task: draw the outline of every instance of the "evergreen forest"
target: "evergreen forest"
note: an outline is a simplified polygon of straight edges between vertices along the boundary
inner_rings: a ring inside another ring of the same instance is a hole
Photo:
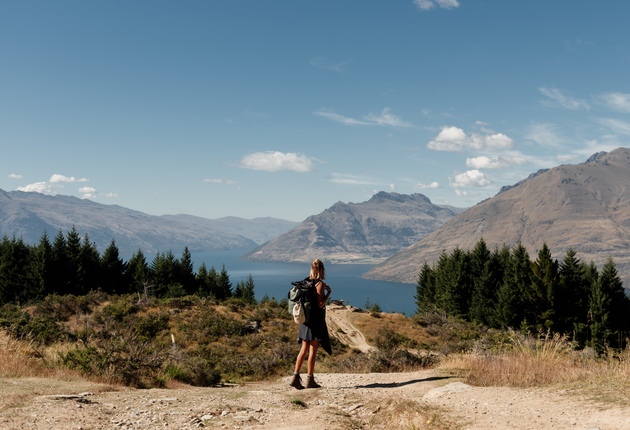
[[[426,262],[421,266],[416,289],[417,313],[438,312],[498,329],[505,328],[519,329],[524,332],[553,332],[567,335],[581,347],[590,346],[601,352],[607,347],[620,348],[625,347],[630,331],[630,301],[625,292],[613,260],[609,258],[600,270],[593,264],[581,261],[573,249],[568,250],[561,262],[553,258],[547,244],[542,245],[534,262],[521,242],[511,248],[507,246],[490,250],[482,237],[472,250],[455,249],[448,255],[444,250],[436,263],[430,267]]]
[[[173,298],[191,295],[222,300],[232,297],[241,299],[247,303],[255,303],[254,282],[251,276],[233,287],[225,266],[218,272],[213,266],[209,269],[203,264],[194,272],[190,251],[185,247],[180,258],[176,258],[172,251],[158,252],[150,263],[140,249],[126,262],[120,256],[114,239],[101,255],[86,233],[82,239],[74,227],[65,234],[60,230],[51,242],[46,231],[42,235],[38,244],[32,245],[24,243],[22,239],[10,238],[5,235],[0,243],[0,306],[8,303],[21,304],[40,301],[50,295],[84,295],[93,290],[115,295],[136,294],[142,297]]]

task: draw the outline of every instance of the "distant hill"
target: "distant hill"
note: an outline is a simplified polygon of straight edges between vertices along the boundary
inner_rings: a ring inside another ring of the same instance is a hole
[[[17,191],[7,192],[0,190],[0,234],[11,236],[22,237],[26,243],[37,243],[45,228],[52,240],[59,230],[68,231],[74,225],[82,236],[87,232],[91,241],[97,244],[99,251],[103,252],[112,240],[115,239],[122,255],[129,256],[140,248],[146,255],[171,249],[177,254],[187,245],[192,252],[250,249],[257,245],[256,240],[261,240],[287,230],[297,223],[270,218],[261,218],[253,220],[231,217],[211,220],[185,215],[163,216],[154,216],[115,205],[105,205],[90,200],[60,195],[51,196],[38,193]],[[254,239],[249,238],[245,235],[251,235]]]
[[[287,232],[299,224],[298,222],[269,217],[264,217],[251,219],[247,219],[231,216],[215,219],[210,219],[183,214],[177,215],[162,215],[160,218],[198,225],[215,230],[230,234],[241,235],[255,242],[259,245]]]
[[[374,262],[379,261],[416,242],[445,223],[456,214],[457,209],[435,205],[423,194],[404,195],[396,193],[378,192],[368,202],[358,203],[348,203],[338,202],[320,214],[311,216],[290,231],[243,255],[240,259],[248,261],[272,261],[295,262],[311,261],[315,258],[345,262]]]
[[[546,242],[555,258],[562,259],[569,248],[573,248],[581,260],[588,262],[593,261],[601,267],[607,257],[612,256],[626,285],[630,279],[630,149],[619,148],[606,154],[598,153],[582,164],[561,166],[537,173],[462,213],[417,243],[401,251],[364,274],[364,278],[407,283],[415,283],[422,263],[426,261],[431,264],[436,261],[443,249],[450,253],[455,247],[468,250],[482,237],[491,246],[514,245],[520,240],[526,247],[532,259],[536,258],[537,251]]]

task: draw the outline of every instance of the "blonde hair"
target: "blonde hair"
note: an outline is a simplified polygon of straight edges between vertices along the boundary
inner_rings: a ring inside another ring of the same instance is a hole
[[[309,278],[312,279],[319,279],[323,280],[326,279],[325,274],[325,270],[324,265],[322,261],[318,259],[315,259],[312,263]]]

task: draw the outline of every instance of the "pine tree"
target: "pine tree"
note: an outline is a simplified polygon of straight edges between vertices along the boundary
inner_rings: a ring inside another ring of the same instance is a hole
[[[69,293],[68,288],[68,276],[69,268],[66,241],[61,228],[56,236],[55,236],[52,247],[53,267],[52,284],[50,289],[53,294],[64,295]]]
[[[497,302],[495,314],[496,318],[496,326],[505,327],[519,328],[525,317],[523,310],[523,292],[529,283],[531,268],[531,262],[526,249],[520,242],[512,250],[505,261],[504,251],[502,250],[504,270],[504,274],[502,283],[497,294]]]
[[[29,273],[30,283],[32,290],[30,294],[34,300],[39,301],[48,295],[53,293],[52,287],[53,283],[52,279],[53,273],[53,250],[48,237],[46,230],[44,230],[38,245],[32,248]]]
[[[113,238],[100,259],[101,275],[101,280],[99,283],[100,288],[105,292],[112,294],[122,294],[130,292],[129,289],[129,284],[125,275],[128,266],[120,256],[119,254],[119,250],[114,239]]]
[[[603,344],[618,348],[622,348],[626,337],[629,331],[630,306],[630,302],[624,291],[623,286],[614,262],[610,256],[606,261],[603,267],[594,291],[592,296],[591,307],[591,313],[593,321],[593,326],[592,330],[594,343],[601,348]]]
[[[74,225],[73,225],[71,230],[66,235],[66,245],[67,267],[66,279],[67,281],[66,287],[67,289],[66,294],[72,294],[76,295],[81,294],[79,283],[80,261],[81,243],[81,239]]]
[[[86,232],[79,254],[77,272],[77,294],[81,295],[85,295],[91,290],[95,290],[98,288],[97,284],[101,278],[100,267],[100,255],[95,244],[90,242],[88,234]]]
[[[455,248],[450,256],[446,256],[446,264],[442,267],[438,264],[438,272],[436,275],[437,284],[441,284],[440,308],[453,316],[462,317],[466,316],[468,312],[471,300],[473,286],[472,284],[469,253],[458,248]]]
[[[192,294],[195,292],[196,282],[192,259],[191,254],[187,246],[183,250],[182,256],[177,262],[177,278],[176,282],[180,283],[184,288],[187,294]]]
[[[255,284],[251,272],[248,277],[245,281],[241,281],[241,289],[242,291],[240,297],[242,300],[249,304],[255,305],[257,302],[255,298]]]
[[[16,239],[14,235],[10,241],[5,234],[3,238],[1,247],[2,251],[0,258],[0,305],[13,302],[17,304],[24,303],[31,299],[28,294],[28,269],[30,262],[30,255],[29,248],[24,243],[22,239]]]
[[[126,273],[128,289],[126,292],[133,293],[137,292],[144,293],[145,291],[145,285],[148,285],[152,279],[150,279],[150,270],[145,257],[140,248],[138,251],[132,255],[131,259],[129,260]]]
[[[555,331],[557,323],[556,316],[556,296],[559,282],[558,273],[558,264],[557,260],[553,260],[549,249],[545,242],[538,254],[538,258],[531,265],[532,272],[530,278],[531,282],[529,287],[525,291],[525,297],[528,315],[527,316],[528,321],[533,322],[538,330],[550,330]]]
[[[416,301],[416,313],[419,314],[436,310],[435,295],[436,297],[435,274],[434,272],[425,259],[420,271],[416,287],[416,294],[414,297]]]
[[[215,293],[217,288],[217,275],[216,271],[213,266],[210,271],[208,271],[204,261],[199,268],[198,273],[196,277],[197,283],[198,288],[196,294],[201,297],[212,298],[210,297],[215,297]]]
[[[497,300],[497,291],[503,276],[500,265],[498,248],[494,253],[490,252],[482,237],[476,245],[471,254],[471,268],[474,287],[469,315],[470,320],[476,322],[486,325],[493,325],[495,319],[495,304]]]
[[[151,270],[154,283],[157,284],[156,289],[156,297],[162,297],[167,293],[169,286],[177,283],[177,261],[171,249],[166,254],[158,252],[151,264]]]
[[[583,345],[586,340],[586,327],[589,301],[590,289],[586,275],[585,267],[576,256],[576,253],[571,247],[567,252],[559,267],[559,271],[560,281],[556,299],[557,327],[557,331],[567,334],[573,332],[575,339]]]
[[[216,295],[217,299],[222,300],[227,298],[232,297],[232,285],[230,281],[229,276],[224,263],[218,278]]]

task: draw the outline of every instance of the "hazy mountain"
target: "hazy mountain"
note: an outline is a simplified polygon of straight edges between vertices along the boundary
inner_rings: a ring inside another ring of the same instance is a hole
[[[7,192],[0,190],[0,233],[23,238],[26,243],[34,243],[38,242],[45,228],[52,240],[59,230],[68,231],[74,225],[82,236],[87,232],[91,241],[97,244],[99,251],[103,252],[111,241],[115,239],[122,255],[129,256],[140,248],[146,255],[171,249],[178,255],[186,245],[192,251],[200,252],[239,249],[250,249],[257,245],[254,241],[238,234],[214,230],[198,223],[164,217],[154,216],[115,205],[104,205],[90,200],[60,195],[51,196],[33,192]],[[273,220],[270,225],[276,226],[280,220]],[[255,225],[261,225],[262,221],[257,221]]]
[[[422,194],[404,195],[393,193],[380,192],[364,203],[348,203],[338,202],[318,215],[311,216],[290,231],[243,255],[240,260],[257,261],[273,261],[296,262],[311,261],[315,258],[339,261],[366,262],[379,261],[416,242],[441,226],[455,215],[454,210],[432,204],[430,200]]]
[[[364,274],[364,278],[409,283],[415,283],[422,263],[426,261],[432,264],[443,250],[450,252],[456,247],[469,250],[482,236],[490,247],[516,244],[520,239],[527,248],[531,258],[535,259],[538,250],[545,241],[556,259],[562,259],[569,248],[574,248],[581,260],[602,265],[607,257],[612,256],[624,281],[630,280],[630,149],[619,148],[607,154],[596,154],[583,164],[560,166],[533,176],[462,213],[417,243],[391,257]]]
[[[241,235],[255,242],[260,245],[278,236],[287,232],[299,224],[298,222],[269,217],[256,218],[252,220],[231,216],[215,219],[210,219],[189,215],[181,214],[179,215],[163,215],[161,218],[199,225],[225,233]]]

